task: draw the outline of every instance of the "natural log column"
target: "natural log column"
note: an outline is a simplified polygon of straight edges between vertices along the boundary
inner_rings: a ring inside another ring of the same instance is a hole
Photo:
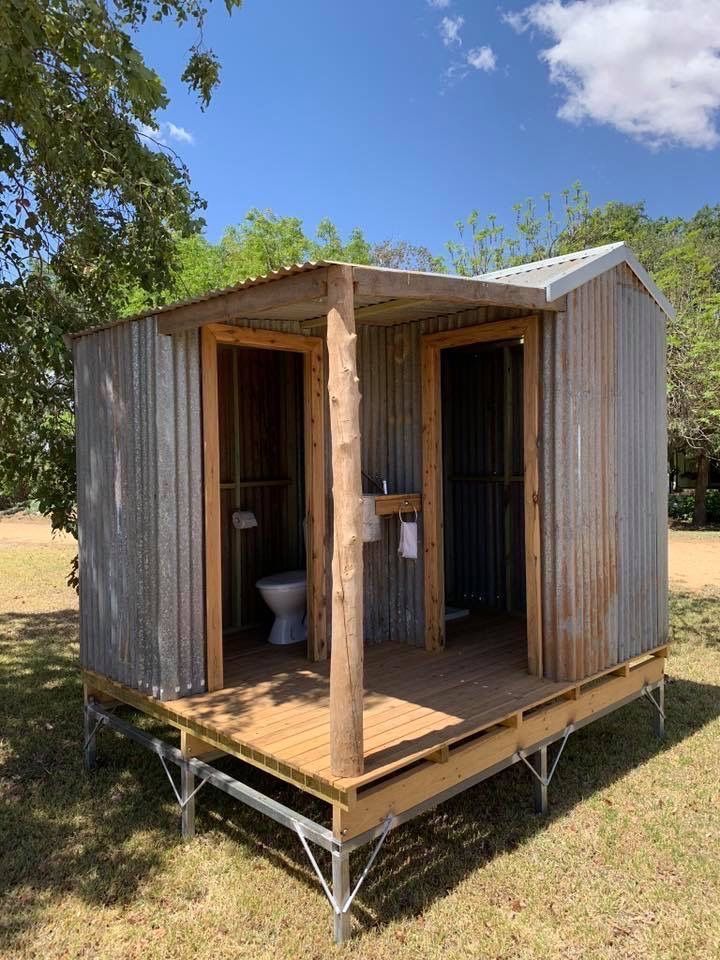
[[[330,681],[330,748],[332,773],[336,776],[359,776],[363,771],[363,570],[361,458],[359,416],[360,394],[356,363],[356,342],[352,267],[331,265],[328,269],[328,313],[327,317],[328,383],[332,449],[333,500],[332,613]]]

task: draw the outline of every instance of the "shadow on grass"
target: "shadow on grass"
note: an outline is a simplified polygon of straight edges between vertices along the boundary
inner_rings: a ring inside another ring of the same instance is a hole
[[[17,940],[39,919],[50,898],[71,893],[98,907],[130,903],[179,843],[179,814],[158,759],[125,739],[105,731],[99,735],[99,769],[87,776],[81,766],[82,726],[81,689],[76,654],[76,613],[69,611],[52,614],[7,614],[0,619],[0,837],[10,838],[0,874],[0,893],[12,896],[13,909],[2,912],[0,922],[7,943]],[[419,913],[497,855],[511,852],[545,827],[549,820],[532,814],[532,783],[525,768],[517,765],[391,833],[352,910],[362,930]],[[646,702],[635,703],[575,733],[569,741],[550,789],[551,820],[567,815],[575,805],[720,716],[720,687],[676,679],[667,686],[668,737],[661,743],[652,734],[652,707]],[[260,847],[270,861],[322,895],[296,836],[224,795],[206,788],[198,795],[198,833],[218,830],[255,855]],[[321,823],[327,817],[327,805],[238,761],[224,759],[217,766]],[[132,721],[169,740],[177,739],[171,731],[129,712]],[[370,849],[353,854],[353,875],[357,875]],[[717,619],[718,599],[705,611]],[[328,857],[319,857],[328,875]]]

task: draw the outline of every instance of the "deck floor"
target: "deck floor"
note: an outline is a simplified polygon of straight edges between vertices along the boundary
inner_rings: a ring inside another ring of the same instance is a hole
[[[473,617],[448,625],[448,645],[443,652],[434,654],[392,641],[365,648],[365,773],[359,778],[333,778],[329,761],[329,662],[309,663],[302,647],[278,648],[254,641],[242,648],[229,644],[225,662],[225,689],[164,704],[181,717],[213,729],[268,758],[343,790],[362,786],[516,712],[559,695],[569,685],[543,680],[528,675],[524,620],[493,614]]]

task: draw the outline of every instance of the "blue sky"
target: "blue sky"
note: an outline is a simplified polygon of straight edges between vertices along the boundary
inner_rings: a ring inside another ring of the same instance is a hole
[[[222,5],[211,11],[204,39],[222,60],[222,84],[204,114],[178,81],[192,33],[169,25],[145,27],[138,41],[148,61],[163,77],[172,101],[164,117],[163,133],[189,166],[194,186],[207,200],[208,235],[212,240],[253,206],[300,217],[309,231],[326,215],[345,232],[358,224],[371,240],[404,239],[439,252],[455,232],[455,222],[475,208],[510,222],[512,203],[550,191],[555,195],[579,178],[594,201],[646,199],[651,214],[688,215],[705,203],[719,203],[716,117],[720,99],[720,4],[697,0],[545,0],[536,3],[484,0],[366,0],[361,4],[323,0],[249,0],[228,19]]]

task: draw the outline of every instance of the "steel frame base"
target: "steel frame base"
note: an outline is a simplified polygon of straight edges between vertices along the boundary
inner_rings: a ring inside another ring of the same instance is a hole
[[[97,736],[100,729],[107,727],[144,747],[158,756],[167,774],[181,812],[181,829],[184,840],[193,837],[195,832],[195,798],[206,783],[213,786],[297,834],[333,910],[334,939],[339,945],[349,938],[351,930],[350,908],[390,831],[518,762],[524,763],[532,773],[535,811],[544,815],[548,809],[548,789],[570,734],[581,727],[637,699],[649,699],[656,709],[655,728],[658,736],[664,736],[664,676],[659,681],[645,686],[638,692],[538,743],[513,755],[398,815],[390,814],[374,828],[349,839],[339,840],[332,831],[199,759],[185,756],[181,750],[141,730],[90,699],[85,703],[83,756],[86,769],[92,769],[96,762]],[[375,845],[355,885],[351,886],[350,853],[374,841]],[[330,853],[332,862],[331,886],[326,882],[309,845],[317,845]],[[548,774],[548,747],[555,742],[562,743]],[[180,768],[180,789],[176,787],[167,765],[168,761]]]

